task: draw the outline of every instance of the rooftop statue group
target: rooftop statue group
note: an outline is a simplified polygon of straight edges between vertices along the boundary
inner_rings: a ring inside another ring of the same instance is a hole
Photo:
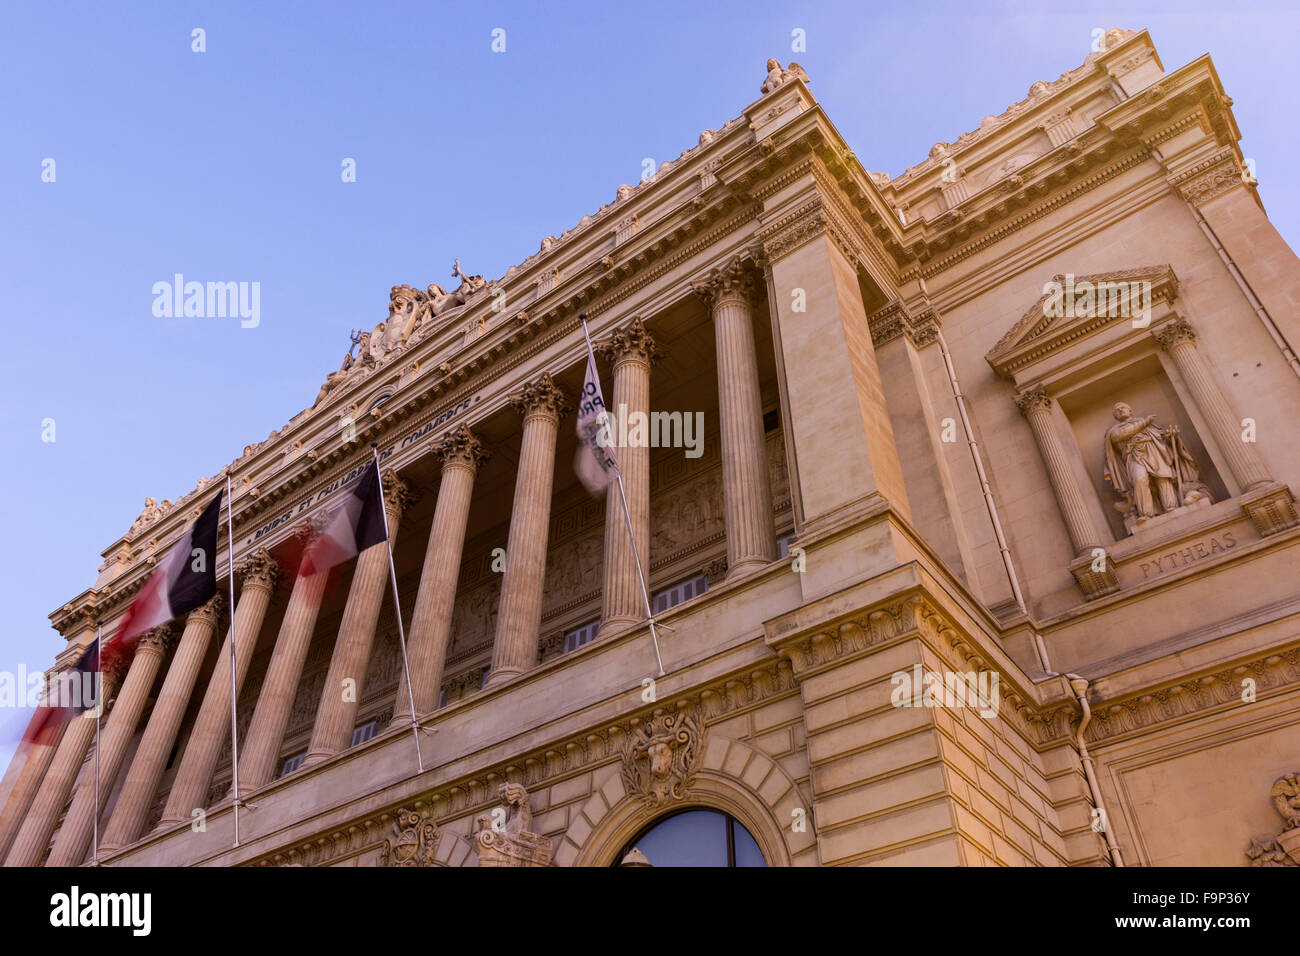
[[[432,326],[432,320],[461,308],[476,293],[486,287],[487,282],[482,275],[467,275],[461,270],[458,258],[454,263],[452,276],[460,279],[459,287],[449,292],[435,282],[422,291],[405,284],[393,287],[390,293],[389,316],[371,331],[352,330],[351,345],[339,369],[330,373],[313,403],[313,408],[345,380],[374,368],[397,352],[419,340]]]

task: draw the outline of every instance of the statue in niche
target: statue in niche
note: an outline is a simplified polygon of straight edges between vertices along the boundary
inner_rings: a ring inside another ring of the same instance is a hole
[[[1212,500],[1209,490],[1200,480],[1197,463],[1187,450],[1175,425],[1162,427],[1155,424],[1155,414],[1135,419],[1129,405],[1118,401],[1112,411],[1117,423],[1108,429],[1105,436],[1105,478],[1122,500],[1114,506],[1124,514],[1126,528],[1130,531],[1158,515],[1171,513],[1179,508],[1207,506]]]

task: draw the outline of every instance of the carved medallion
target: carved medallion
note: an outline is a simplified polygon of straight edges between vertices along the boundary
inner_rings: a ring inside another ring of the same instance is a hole
[[[398,812],[397,819],[392,828],[392,834],[385,842],[380,851],[380,865],[386,867],[426,867],[434,865],[434,859],[442,832],[435,823],[418,810],[402,808]]]
[[[673,714],[661,708],[647,722],[635,724],[624,749],[622,776],[628,792],[641,797],[650,807],[683,799],[701,763],[703,754],[703,724],[697,713],[683,709]]]
[[[1254,838],[1245,852],[1254,867],[1289,867],[1300,866],[1300,773],[1287,773],[1275,781],[1269,795],[1275,808],[1284,821],[1283,831],[1271,838]]]

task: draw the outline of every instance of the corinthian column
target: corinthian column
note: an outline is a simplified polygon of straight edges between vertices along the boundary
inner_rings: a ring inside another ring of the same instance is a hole
[[[1088,514],[1081,489],[1071,469],[1053,425],[1050,409],[1051,400],[1041,386],[1019,394],[1015,402],[1029,423],[1044,462],[1076,556],[1099,546],[1100,538]]]
[[[49,769],[10,850],[5,866],[38,866],[44,856],[59,816],[66,804],[94,737],[98,710],[91,710],[71,719],[63,735]],[[104,671],[100,697],[101,705],[112,698],[120,681],[120,671]]]
[[[616,629],[643,620],[646,610],[637,563],[638,554],[641,570],[648,572],[650,527],[648,426],[643,432],[647,440],[629,444],[625,433],[620,430],[621,444],[615,451],[626,494],[628,514],[636,542],[634,552],[620,498],[613,487],[607,492],[604,545],[604,572],[601,631]],[[635,318],[626,328],[615,331],[600,348],[613,366],[613,404],[610,412],[619,422],[630,421],[634,415],[648,422],[651,364],[658,356],[658,349],[639,318]]]
[[[85,775],[64,818],[48,860],[47,866],[75,866],[81,864],[91,843],[93,824],[112,788],[166,653],[175,642],[176,632],[171,623],[154,629],[141,636],[112,710],[101,733],[98,765]],[[99,775],[98,787],[95,778],[96,768]]]
[[[1041,386],[1022,393],[1016,398],[1017,405],[1028,421],[1048,472],[1049,478],[1069,535],[1075,558],[1068,567],[1089,600],[1114,592],[1120,587],[1112,561],[1103,549],[1098,555],[1101,538],[1088,512],[1081,489],[1064,451],[1050,412],[1051,400]]]
[[[359,700],[363,691],[378,621],[389,579],[389,549],[395,542],[401,515],[415,497],[404,483],[390,470],[383,475],[382,483],[390,540],[363,551],[358,557],[315,721],[305,765],[315,764],[350,747]]]
[[[775,535],[763,432],[762,413],[752,315],[753,279],[748,269],[737,260],[693,287],[710,305],[715,326],[724,499],[728,553],[729,576],[742,574],[775,560]]]
[[[1272,478],[1257,453],[1254,444],[1242,441],[1240,425],[1236,421],[1223,394],[1196,345],[1196,333],[1185,320],[1178,319],[1162,326],[1154,333],[1160,347],[1169,353],[1207,423],[1235,478],[1244,492],[1272,483]]]
[[[165,768],[165,762],[175,742],[180,725],[191,698],[198,674],[219,621],[224,597],[219,593],[189,614],[179,643],[116,802],[101,844],[106,849],[118,849],[131,843],[139,837]]]
[[[268,784],[275,774],[280,750],[291,713],[291,709],[311,642],[329,574],[328,570],[310,575],[300,575],[295,581],[247,734],[247,744],[241,757],[240,778],[241,796]],[[301,524],[294,529],[303,554],[319,534],[320,528]]]
[[[510,679],[536,664],[549,527],[549,517],[559,419],[571,408],[569,400],[545,373],[538,382],[528,384],[511,400],[523,420],[523,433],[507,548],[506,561],[492,661],[492,671],[485,686],[490,687]]]
[[[394,724],[409,720],[412,696],[418,718],[436,709],[448,644],[473,486],[478,468],[488,457],[480,441],[464,424],[454,432],[445,436],[432,447],[442,462],[441,482],[410,628],[408,653],[412,687],[408,695],[404,674],[400,679],[394,706]]]
[[[208,791],[223,746],[230,732],[231,704],[230,641],[235,641],[235,693],[237,697],[251,661],[262,624],[280,573],[278,562],[264,549],[258,549],[235,569],[242,579],[241,593],[234,615],[233,626],[221,648],[162,817],[163,825],[190,819],[194,811],[208,806]]]

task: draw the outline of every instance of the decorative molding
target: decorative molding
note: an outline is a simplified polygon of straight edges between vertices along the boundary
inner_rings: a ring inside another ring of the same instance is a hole
[[[1168,179],[1169,183],[1188,202],[1197,208],[1238,186],[1246,186],[1246,179],[1232,146],[1224,146],[1209,157]]]
[[[540,379],[526,384],[509,399],[521,418],[526,420],[533,416],[548,416],[558,420],[572,409],[572,404],[566,394],[553,381],[548,373],[544,373]]]
[[[622,778],[628,792],[639,797],[649,806],[656,806],[684,799],[702,759],[704,728],[699,716],[687,706],[682,706],[674,713],[665,708],[656,709],[650,719],[644,723],[634,718],[631,725],[632,729],[623,749]]]
[[[444,468],[450,465],[459,464],[467,465],[475,471],[491,457],[481,441],[470,429],[467,425],[462,423],[457,429],[431,444],[432,450],[442,463]]]
[[[552,854],[551,839],[531,831],[532,816],[527,789],[517,783],[501,784],[497,793],[507,806],[505,820],[498,819],[499,810],[478,816],[476,822],[475,842],[481,867],[544,867],[549,865]]]
[[[244,588],[254,587],[274,591],[282,575],[282,571],[276,559],[264,548],[258,548],[238,563],[235,567],[235,572],[239,577]]]
[[[380,848],[379,863],[380,867],[427,867],[435,865],[435,858],[442,833],[439,827],[430,819],[428,806],[418,805],[411,808],[398,809],[396,819],[392,825],[392,833]]]

